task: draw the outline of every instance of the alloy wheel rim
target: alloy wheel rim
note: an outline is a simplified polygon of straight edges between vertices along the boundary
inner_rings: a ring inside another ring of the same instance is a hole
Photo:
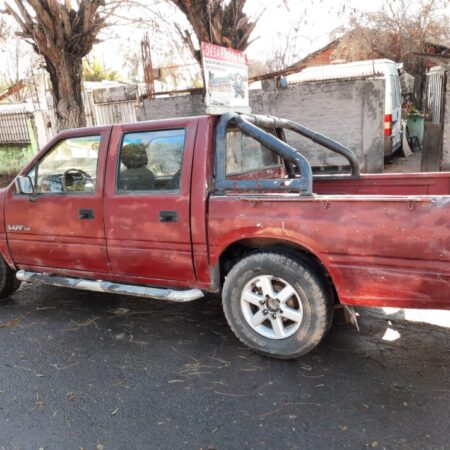
[[[243,315],[246,321],[251,328],[259,334],[267,338],[278,340],[290,337],[297,332],[300,327],[303,320],[303,306],[300,298],[293,286],[283,279],[269,275],[260,275],[251,279],[245,286],[242,292],[240,302]]]

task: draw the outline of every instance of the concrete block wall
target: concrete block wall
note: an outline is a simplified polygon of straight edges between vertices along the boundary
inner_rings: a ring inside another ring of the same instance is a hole
[[[365,79],[306,83],[288,87],[284,89],[277,89],[272,85],[265,89],[250,91],[250,103],[253,113],[274,115],[291,119],[324,134],[350,148],[358,155],[362,171],[369,172],[383,172],[384,80],[366,80]],[[139,120],[147,120],[203,114],[204,110],[200,95],[163,98],[145,101],[138,116]],[[313,166],[342,166],[347,164],[345,159],[291,132],[287,132],[287,141],[305,155]]]
[[[450,73],[448,70],[447,75],[446,89],[445,96],[445,113],[444,117],[443,138],[443,144],[442,159],[441,170],[446,171],[450,171]]]
[[[201,95],[181,95],[179,96],[167,97],[144,101],[141,109],[137,115],[139,121],[146,120],[154,120],[179,117],[185,117],[205,114],[205,108],[203,104]]]
[[[384,92],[384,80],[363,80],[349,80],[305,83],[278,90],[268,91],[253,91],[250,99],[253,113],[270,114],[291,119],[327,136],[352,149],[358,156],[362,170],[368,172],[383,172],[383,162]],[[345,159],[289,131],[286,135],[288,143],[299,149],[308,159],[313,166],[338,166],[347,164]]]

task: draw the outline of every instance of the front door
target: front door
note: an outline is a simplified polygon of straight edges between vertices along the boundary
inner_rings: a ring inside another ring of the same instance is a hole
[[[105,226],[108,252],[112,270],[118,280],[163,285],[187,285],[195,278],[193,267],[190,225],[190,198],[191,168],[197,123],[197,119],[186,119],[185,123],[177,121],[175,126],[147,124],[133,124],[114,127],[112,138],[111,151],[107,169],[107,182],[105,194]]]
[[[18,268],[55,273],[68,273],[88,277],[106,276],[110,273],[104,233],[102,196],[104,178],[103,174],[111,127],[106,127],[93,131],[80,130],[61,134],[57,142],[50,146],[25,174],[30,176],[38,193],[35,198],[17,193],[13,185],[10,189],[6,203],[5,218],[8,242],[14,262]]]

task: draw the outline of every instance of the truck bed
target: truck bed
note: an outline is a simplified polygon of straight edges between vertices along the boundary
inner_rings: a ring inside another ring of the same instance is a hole
[[[247,237],[251,246],[283,241],[289,246],[295,246],[312,254],[325,266],[335,286],[341,303],[365,306],[387,306],[446,309],[450,307],[450,173],[420,173],[412,174],[362,175],[359,179],[325,180],[314,179],[313,196],[302,197],[297,194],[237,194],[211,197],[209,214],[210,220],[209,234],[213,263],[218,252],[239,239],[245,246]]]
[[[358,179],[325,179],[321,180],[319,176],[315,178],[313,187],[314,193],[328,195],[336,194],[347,195],[399,195],[403,196],[418,195],[432,195],[443,196],[450,195],[450,173],[395,173],[393,174],[364,174]]]

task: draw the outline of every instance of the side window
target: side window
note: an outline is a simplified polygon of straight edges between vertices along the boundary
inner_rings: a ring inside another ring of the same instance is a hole
[[[226,176],[239,175],[254,172],[258,172],[262,170],[273,168],[278,168],[281,164],[278,155],[265,147],[260,143],[254,139],[246,135],[239,130],[230,129],[227,133],[227,155]]]
[[[390,75],[391,88],[392,104],[393,109],[396,109],[399,102],[399,98],[398,87],[397,81],[394,75]]]
[[[97,167],[101,136],[91,136],[68,138],[58,143],[28,174],[34,182],[38,193],[92,193],[96,191],[97,173]]]
[[[171,130],[153,131],[129,133],[124,135],[120,152],[119,169],[117,187],[118,192],[139,192],[164,191],[177,192],[180,188],[180,180],[185,138],[185,130],[181,129]]]

